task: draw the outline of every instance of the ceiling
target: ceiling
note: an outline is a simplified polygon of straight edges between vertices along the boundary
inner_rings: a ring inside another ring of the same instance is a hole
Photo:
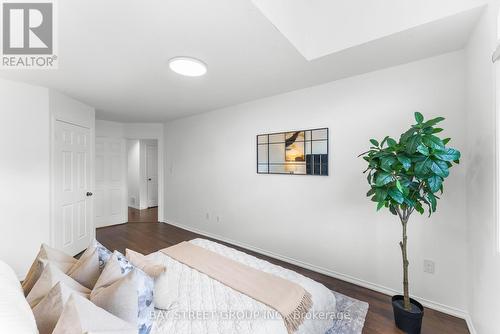
[[[447,17],[485,4],[486,0],[356,0],[342,1],[320,0],[251,0],[263,13],[289,40],[306,59],[313,60],[349,48],[424,24]]]
[[[311,61],[307,60],[297,49],[250,0],[146,0],[142,1],[102,0],[58,1],[58,13],[59,68],[55,70],[0,70],[0,77],[41,85],[56,89],[95,107],[98,118],[127,122],[154,122],[174,119],[331,81],[456,50],[463,48],[481,12],[481,8],[468,9],[400,31],[360,43]],[[205,77],[182,77],[168,70],[168,60],[176,56],[190,56],[203,60],[209,67]]]

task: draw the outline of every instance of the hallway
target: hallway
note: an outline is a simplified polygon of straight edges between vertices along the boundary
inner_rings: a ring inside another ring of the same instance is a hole
[[[130,207],[128,207],[128,222],[131,223],[154,223],[158,222],[158,207],[154,207],[146,209],[140,210]]]

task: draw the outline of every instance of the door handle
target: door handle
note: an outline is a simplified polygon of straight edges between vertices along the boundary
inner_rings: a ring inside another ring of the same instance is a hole
[[[91,192],[87,192],[86,195],[88,197],[93,196],[93,193]]]

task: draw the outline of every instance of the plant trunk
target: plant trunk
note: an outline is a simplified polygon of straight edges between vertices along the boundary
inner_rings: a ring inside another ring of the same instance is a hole
[[[407,250],[407,229],[408,217],[405,217],[401,220],[403,229],[402,241],[400,243],[402,253],[403,263],[403,282],[404,306],[405,310],[409,311],[411,309],[409,293],[409,289],[408,268],[409,264]]]

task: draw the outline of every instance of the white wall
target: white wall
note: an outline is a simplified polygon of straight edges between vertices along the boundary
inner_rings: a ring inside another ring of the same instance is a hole
[[[413,111],[418,110],[428,117],[446,116],[444,135],[454,138],[452,144],[462,150],[466,162],[464,93],[464,52],[450,54],[289,93],[166,123],[166,221],[279,256],[316,270],[389,293],[401,290],[400,224],[389,212],[376,213],[374,205],[365,197],[368,187],[362,171],[366,164],[356,156],[369,146],[368,138],[388,135],[397,136],[413,122]],[[439,308],[444,305],[446,311],[462,315],[466,307],[466,268],[465,167],[463,163],[454,169],[446,182],[446,192],[439,205],[439,211],[430,219],[416,215],[412,218],[409,230],[410,275],[411,292],[429,305]],[[324,177],[256,174],[256,134],[286,130],[328,127],[330,131],[330,176]],[[423,259],[436,261],[436,273],[432,275],[423,272]]]
[[[468,272],[470,281],[469,307],[475,329],[479,334],[497,334],[500,329],[499,321],[500,317],[500,255],[498,251],[498,218],[497,211],[499,197],[496,193],[494,180],[498,180],[498,176],[495,172],[495,158],[498,154],[495,147],[495,124],[498,132],[498,115],[495,122],[495,93],[497,94],[496,103],[498,109],[500,98],[500,85],[497,78],[495,90],[494,66],[491,61],[491,56],[496,44],[498,5],[492,3],[481,19],[472,36],[466,49],[467,61],[467,74],[466,78],[467,86],[467,149],[470,153],[466,181],[468,230],[470,255],[469,259],[470,265]],[[496,66],[500,77],[500,62]]]
[[[50,150],[49,115],[49,102],[48,89],[0,79],[0,209],[2,213],[0,220],[0,234],[2,238],[0,245],[0,258],[12,266],[20,278],[24,277],[32,261],[42,242],[50,243],[49,226],[50,163],[49,154]]]
[[[128,184],[128,206],[138,209],[140,208],[140,140],[127,140],[128,160],[127,182]]]
[[[51,223],[51,119],[63,119],[88,126],[92,132],[94,121],[93,109],[56,91],[41,87],[0,79],[0,150],[2,154],[0,161],[0,209],[2,213],[0,220],[0,234],[3,238],[0,244],[0,258],[13,267],[20,279],[23,279],[42,243],[53,244]],[[83,120],[82,115],[89,116]]]

